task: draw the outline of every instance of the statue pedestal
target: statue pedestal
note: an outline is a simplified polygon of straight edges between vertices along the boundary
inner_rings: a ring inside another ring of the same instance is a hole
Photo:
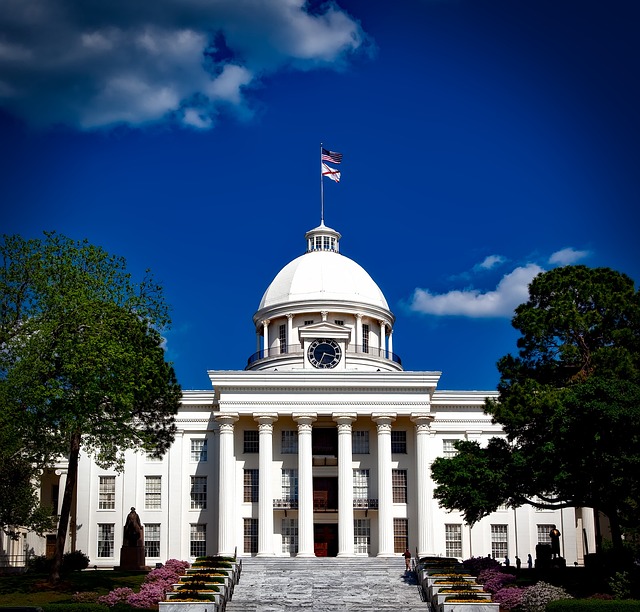
[[[145,570],[146,568],[145,550],[143,546],[122,546],[120,553],[120,564],[118,569],[122,571],[136,571]]]

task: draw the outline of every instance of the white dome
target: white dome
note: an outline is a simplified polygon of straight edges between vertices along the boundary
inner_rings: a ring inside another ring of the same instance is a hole
[[[259,310],[288,303],[306,301],[317,301],[328,302],[341,301],[364,304],[389,311],[387,302],[379,287],[362,267],[352,260],[336,252],[327,251],[308,252],[292,261],[281,270],[265,292],[260,303]]]

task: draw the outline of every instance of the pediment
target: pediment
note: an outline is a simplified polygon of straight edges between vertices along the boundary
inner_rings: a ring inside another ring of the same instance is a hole
[[[327,321],[323,321],[299,328],[298,331],[300,340],[314,338],[349,339],[351,335],[351,329],[343,325],[338,325]]]

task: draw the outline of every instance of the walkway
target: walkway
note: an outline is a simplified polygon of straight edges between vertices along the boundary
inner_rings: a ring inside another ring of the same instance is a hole
[[[227,604],[226,612],[361,612],[366,611],[429,612],[428,604],[422,602],[414,573],[405,574],[403,557],[387,558],[254,558],[242,558],[243,566],[240,582],[236,585],[232,601]]]

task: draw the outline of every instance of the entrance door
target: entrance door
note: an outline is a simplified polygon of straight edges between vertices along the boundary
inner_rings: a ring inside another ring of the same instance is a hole
[[[338,509],[338,478],[334,477],[313,477],[313,490],[314,512],[336,512]]]
[[[314,524],[314,552],[317,557],[333,557],[337,556],[338,550],[338,524]]]

